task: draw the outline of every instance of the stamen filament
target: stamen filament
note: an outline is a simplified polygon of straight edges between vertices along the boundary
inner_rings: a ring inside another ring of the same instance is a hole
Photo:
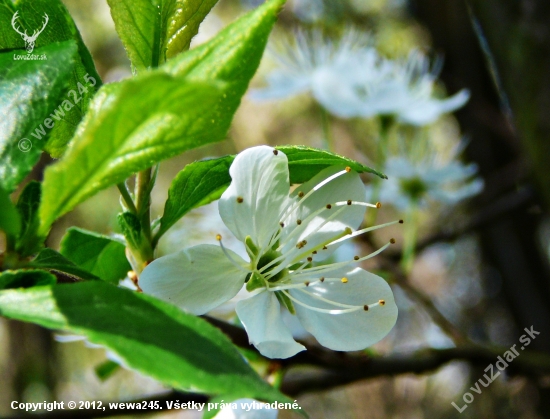
[[[269,291],[281,291],[289,289],[297,289],[304,288],[321,283],[341,282],[341,278],[325,278],[322,280],[310,281],[307,286],[305,282],[300,283],[296,283],[278,286],[269,288]],[[284,278],[281,280],[290,279],[292,276],[288,276]]]
[[[352,308],[340,310],[323,309],[316,307],[311,306],[299,300],[292,296],[287,291],[281,291],[295,303],[313,311],[314,311],[326,314],[335,314],[333,315],[349,313],[360,310],[363,310],[363,306],[359,306]]]
[[[352,263],[357,263],[371,258],[377,255],[383,251],[393,243],[389,242],[377,250],[368,255],[358,259],[359,260],[353,260],[335,263],[333,264],[318,266],[302,270],[300,273],[295,274],[292,272],[293,276],[306,275],[306,274],[310,275],[314,273],[316,274],[320,273],[324,271],[330,271],[336,268],[342,267],[348,265]]]
[[[387,227],[396,224],[400,223],[400,221],[394,221],[374,226],[365,228],[352,233],[348,236],[332,242],[326,246],[331,246],[341,242],[352,238],[368,232]]]
[[[282,217],[281,222],[284,222],[289,215],[297,208],[301,204],[310,196],[316,191],[331,181],[349,172],[347,168],[334,174],[325,179],[315,186],[298,201],[297,202],[293,201],[283,212],[283,216]]]
[[[333,305],[338,307],[345,308],[355,308],[359,307],[363,308],[364,306],[365,305],[358,306],[341,303],[327,299],[311,292],[308,292],[302,289],[297,290],[301,292],[309,295],[314,298],[319,300]]]

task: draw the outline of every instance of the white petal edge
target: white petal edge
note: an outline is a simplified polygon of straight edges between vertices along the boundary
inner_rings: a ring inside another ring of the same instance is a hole
[[[372,304],[384,299],[385,304],[372,307],[367,311],[361,310],[345,314],[334,314],[322,313],[311,310],[294,303],[297,315],[305,329],[311,333],[318,341],[322,345],[330,349],[340,351],[352,351],[364,349],[379,341],[387,335],[396,323],[398,312],[391,289],[387,283],[382,278],[357,267],[346,275],[348,283],[326,281],[319,285],[309,286],[307,291],[311,291],[324,298],[350,305],[357,305]],[[320,308],[331,309],[341,309],[295,290],[290,293],[304,303]]]
[[[264,249],[274,233],[278,231],[281,213],[288,199],[290,189],[288,165],[288,160],[285,154],[267,146],[258,146],[246,150],[238,154],[230,168],[230,173],[232,181],[229,187],[223,194],[219,201],[219,209],[220,215],[225,224],[238,239],[242,241],[249,235],[257,246]]]
[[[243,286],[247,273],[239,269],[228,259],[219,246],[211,245],[198,245],[157,259],[147,266],[139,277],[139,285],[144,293],[152,295],[160,299],[171,303],[193,314],[202,315],[234,297]],[[234,252],[227,250],[228,254],[239,264],[246,265],[245,261]]]
[[[263,291],[258,294],[238,303],[236,311],[248,334],[250,341],[264,357],[282,359],[290,357],[301,351],[305,350],[305,347],[294,340],[289,330],[282,320],[280,304],[277,298],[273,292]]]

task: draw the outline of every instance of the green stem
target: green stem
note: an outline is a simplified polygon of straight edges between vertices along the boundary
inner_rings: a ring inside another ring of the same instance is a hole
[[[137,209],[125,183],[118,183],[117,186],[125,203],[128,208],[129,211],[135,214],[137,214]]]
[[[403,248],[401,263],[401,267],[406,274],[410,273],[413,266],[418,230],[418,206],[416,202],[410,207],[406,216],[404,225]]]
[[[387,152],[391,128],[393,124],[393,117],[381,116],[380,119],[380,134],[377,146],[375,167],[378,171],[383,172],[387,157]],[[376,203],[379,199],[382,179],[375,175],[373,182],[372,194],[370,199],[372,203]],[[367,225],[372,225],[375,223],[377,214],[376,211],[369,211],[366,219]]]
[[[332,133],[330,120],[330,116],[326,109],[321,106],[320,107],[321,114],[323,133],[326,148],[331,152],[335,152],[335,146],[334,139]]]
[[[135,192],[137,208],[137,214],[140,220],[143,233],[149,242],[152,242],[150,222],[151,224],[150,215],[150,205],[151,179],[152,169],[150,168],[138,173],[136,181],[136,188]]]

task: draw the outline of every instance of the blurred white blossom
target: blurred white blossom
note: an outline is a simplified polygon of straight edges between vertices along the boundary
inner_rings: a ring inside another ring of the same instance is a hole
[[[295,36],[284,39],[270,48],[270,55],[275,62],[276,68],[267,75],[267,84],[265,88],[253,90],[251,94],[252,99],[261,100],[280,99],[303,93],[310,92],[316,97],[318,84],[323,82],[326,71],[331,71],[337,67],[356,69],[355,57],[376,53],[370,45],[370,35],[352,29],[346,31],[339,40],[331,40],[324,36],[321,31],[298,31]]]
[[[469,92],[465,89],[448,98],[438,98],[435,94],[436,81],[441,67],[441,60],[436,60],[432,64],[425,55],[418,51],[413,51],[406,60],[390,60],[381,56],[371,44],[369,35],[353,30],[347,30],[340,40],[335,41],[329,40],[318,31],[308,32],[298,32],[294,42],[286,42],[282,50],[273,55],[278,66],[267,76],[267,87],[251,92],[252,99],[280,99],[309,91],[319,103],[332,114],[341,118],[385,116],[393,117],[400,122],[417,126],[422,126],[434,122],[443,114],[451,112],[463,106],[469,98]]]
[[[390,60],[380,57],[373,48],[345,62],[334,63],[332,67],[326,67],[323,74],[316,82],[316,97],[327,110],[337,116],[346,118],[353,117],[369,118],[377,115],[393,117],[400,122],[416,126],[423,126],[434,122],[443,114],[451,112],[463,106],[469,98],[469,91],[463,90],[445,99],[439,99],[434,94],[441,61],[436,60],[432,65],[427,57],[418,51],[413,51],[406,60]]]
[[[464,199],[478,194],[483,188],[484,184],[483,180],[475,176],[478,167],[474,164],[464,164],[456,159],[456,153],[452,153],[452,158],[444,161],[431,154],[421,159],[414,161],[403,156],[393,156],[388,159],[383,172],[390,178],[382,183],[379,197],[380,201],[394,205],[398,209],[405,210],[414,205],[425,206],[429,200],[449,205],[455,204]]]

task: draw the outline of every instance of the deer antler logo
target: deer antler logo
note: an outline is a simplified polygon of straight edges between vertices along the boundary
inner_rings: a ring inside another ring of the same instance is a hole
[[[31,36],[28,35],[26,29],[23,33],[17,26],[18,10],[13,16],[11,23],[13,28],[17,33],[21,35],[25,43],[25,47],[27,54],[31,54],[35,47],[35,43],[38,36],[42,33],[46,26],[49,20],[48,14],[44,13],[44,24],[40,30],[35,30]]]

